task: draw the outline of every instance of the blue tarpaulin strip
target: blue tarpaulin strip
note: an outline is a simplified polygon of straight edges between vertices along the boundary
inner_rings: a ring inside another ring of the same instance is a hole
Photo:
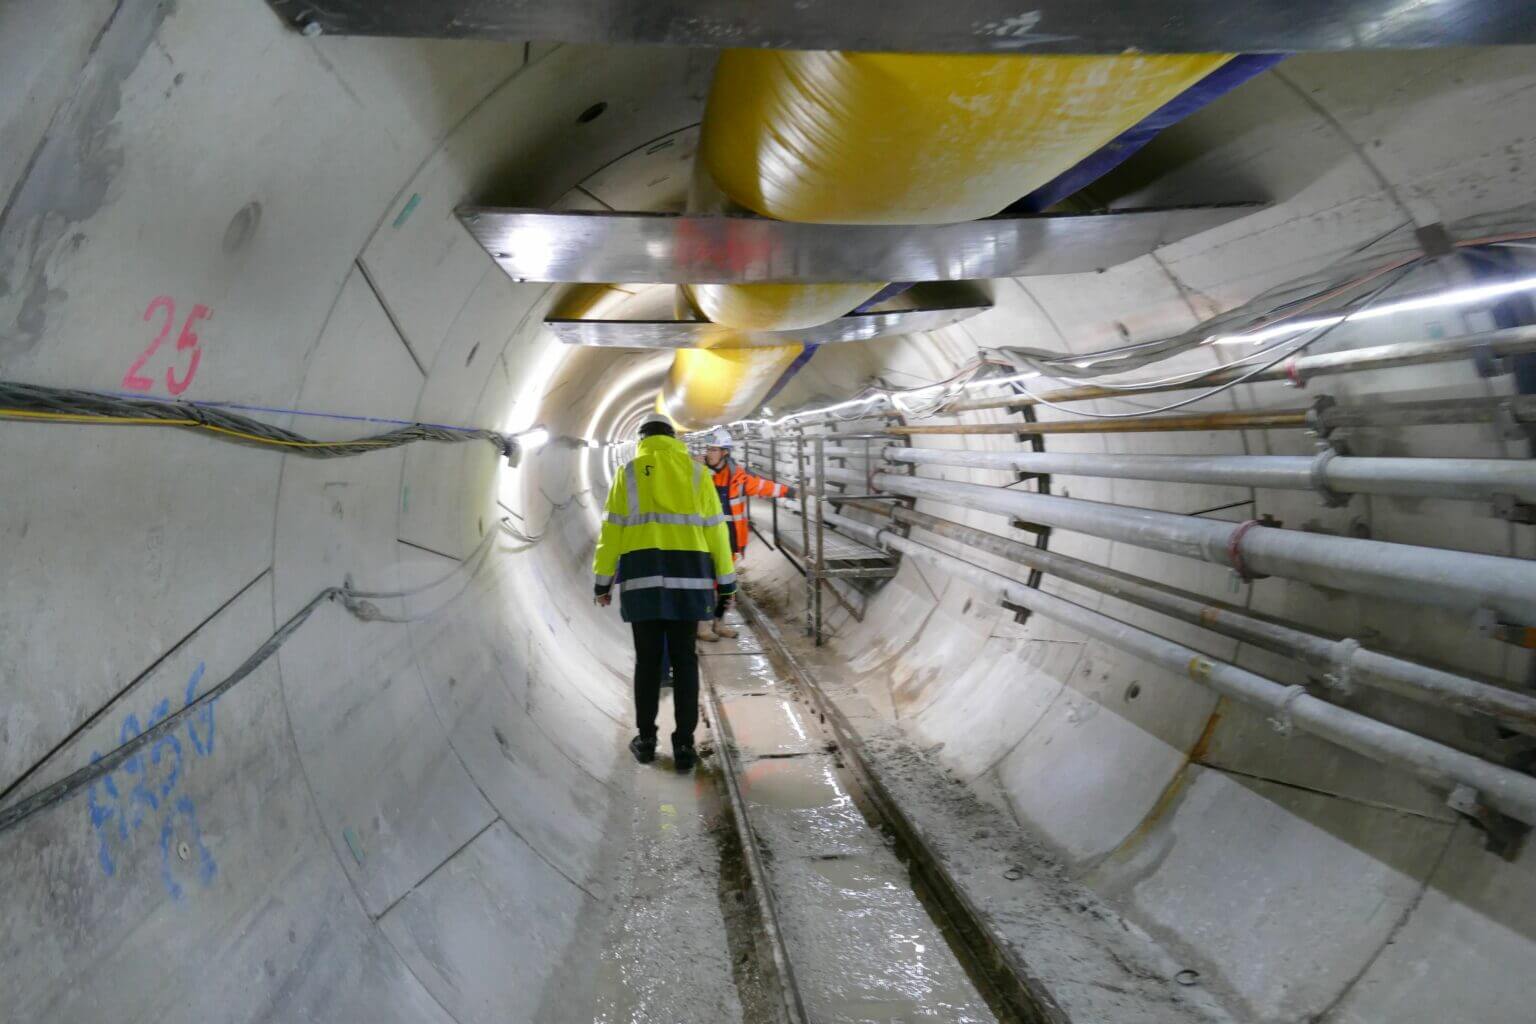
[[[1030,194],[1012,208],[1022,212],[1040,212],[1088,186],[1135,154],[1162,131],[1189,116],[1218,98],[1285,59],[1285,54],[1240,54],[1061,175]]]

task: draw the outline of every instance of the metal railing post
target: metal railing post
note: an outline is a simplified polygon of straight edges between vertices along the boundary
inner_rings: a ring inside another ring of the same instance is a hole
[[[825,524],[824,508],[826,500],[826,470],[824,437],[819,435],[815,438],[816,482],[815,508],[816,512],[816,551],[814,561],[814,575],[815,583],[812,593],[814,608],[814,644],[819,647],[822,643],[822,573],[825,567],[825,551],[824,546]]]
[[[801,508],[801,523],[802,543],[801,552],[806,583],[806,617],[805,632],[808,637],[814,635],[814,615],[815,569],[810,540],[809,497],[810,492],[807,479],[807,463],[804,428],[797,428],[796,443],[796,462],[799,493],[803,496]]]
[[[779,533],[779,524],[778,503],[774,501],[771,505],[771,527],[773,538],[773,544],[776,549],[781,549],[782,543]],[[769,453],[770,475],[777,476],[778,471],[777,464],[777,444],[775,438],[769,438]]]

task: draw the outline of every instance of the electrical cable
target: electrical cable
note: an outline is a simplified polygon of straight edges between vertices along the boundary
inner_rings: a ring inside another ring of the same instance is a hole
[[[1198,395],[1162,406],[1123,413],[1095,413],[1073,408],[1046,400],[1021,383],[1016,386],[1037,404],[1074,416],[1111,420],[1140,418],[1178,409],[1204,400],[1243,384],[1256,375],[1277,365],[1321,340],[1345,321],[1339,321],[1316,329],[1312,336],[1292,346],[1272,360],[1261,364],[1236,379],[1208,390]],[[1409,263],[1398,268],[1397,275],[1382,283],[1359,303],[1353,311],[1365,310],[1412,269],[1415,264]]]
[[[1263,318],[1246,324],[1239,331],[1271,326],[1288,319],[1410,263],[1421,263],[1426,257],[1421,250],[1400,255],[1378,264],[1379,257],[1371,257],[1371,268],[1337,282],[1338,275],[1350,273],[1364,261],[1359,259],[1331,268],[1334,281],[1317,292],[1278,304],[1273,301],[1276,294],[1308,286],[1321,275],[1301,278],[1269,290],[1255,299],[1175,336],[1082,354],[1061,353],[1035,349],[1011,348],[1000,349],[1017,365],[1027,366],[1054,379],[1071,381],[1074,377],[1097,376],[1134,369],[1203,343],[1206,337],[1227,325],[1243,319],[1258,304],[1269,303]],[[1536,238],[1536,231],[1520,230],[1480,236],[1453,242],[1452,249],[1461,250]],[[1277,310],[1286,310],[1282,317],[1272,317]]]
[[[450,443],[484,439],[504,455],[511,456],[519,446],[515,437],[490,430],[415,423],[382,433],[348,440],[322,441],[233,412],[187,402],[126,398],[105,393],[0,380],[0,419],[81,424],[169,426],[208,432],[220,438],[256,447],[277,447],[308,458],[346,457],[422,441]]]

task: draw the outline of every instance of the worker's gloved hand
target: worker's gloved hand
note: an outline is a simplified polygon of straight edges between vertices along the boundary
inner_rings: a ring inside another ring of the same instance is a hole
[[[610,605],[612,600],[611,592],[598,595],[595,595],[594,600],[595,604],[600,607],[606,607]]]

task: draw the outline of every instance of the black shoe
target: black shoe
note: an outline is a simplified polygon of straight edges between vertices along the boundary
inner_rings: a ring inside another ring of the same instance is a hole
[[[638,735],[629,742],[629,748],[639,764],[649,764],[654,760],[656,744],[654,740],[647,740]]]
[[[697,760],[695,749],[691,744],[684,746],[674,746],[674,759],[676,770],[680,772],[686,772],[693,769]]]

